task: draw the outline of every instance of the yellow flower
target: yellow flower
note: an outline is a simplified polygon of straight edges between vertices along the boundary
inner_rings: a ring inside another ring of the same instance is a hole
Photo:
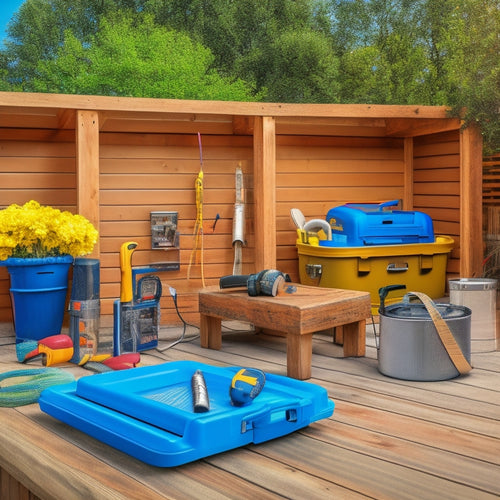
[[[82,256],[91,253],[97,241],[98,233],[92,224],[83,216],[60,210],[47,206],[42,206],[37,202],[32,200],[21,206],[14,204],[0,211],[0,261],[12,257],[31,258],[64,255],[70,255],[74,257]]]

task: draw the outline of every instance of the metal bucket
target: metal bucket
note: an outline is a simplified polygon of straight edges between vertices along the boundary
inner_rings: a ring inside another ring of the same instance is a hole
[[[380,308],[380,333],[378,353],[378,369],[382,374],[399,379],[417,381],[437,381],[450,379],[458,376],[459,372],[451,360],[440,338],[432,320],[424,304],[404,302]],[[448,326],[463,354],[470,364],[471,346],[471,310],[467,307],[448,304],[434,304]]]
[[[471,351],[475,353],[496,351],[496,338],[497,334],[496,323],[497,279],[475,278],[461,278],[457,279],[449,280],[450,300],[452,304],[465,306],[470,308],[472,312],[471,327]]]

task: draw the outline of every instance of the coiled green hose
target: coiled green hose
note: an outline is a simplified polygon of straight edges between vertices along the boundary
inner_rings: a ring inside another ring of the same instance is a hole
[[[46,388],[56,385],[66,384],[76,380],[72,374],[58,368],[40,368],[38,369],[26,369],[10,371],[0,375],[0,407],[12,407],[21,406],[37,402],[42,391]],[[1,382],[14,377],[28,377],[18,384],[9,385],[5,387],[1,387]]]

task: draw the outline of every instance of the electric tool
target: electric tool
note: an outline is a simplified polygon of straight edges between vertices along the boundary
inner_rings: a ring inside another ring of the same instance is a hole
[[[245,275],[230,275],[220,278],[219,285],[221,289],[243,287],[247,288],[248,294],[252,296],[264,295],[269,296],[276,296],[280,287],[286,282],[290,282],[291,281],[289,276],[277,270],[267,269],[255,274]]]
[[[155,267],[151,266],[132,268],[132,256],[138,244],[132,241],[122,244],[120,251],[120,262],[121,276],[120,299],[114,302],[114,344],[113,355],[117,356],[124,353],[140,351],[153,348],[158,345],[158,336],[160,321],[160,300],[162,293],[161,279],[151,273],[164,270],[161,266]],[[138,279],[138,276],[145,274]]]
[[[44,366],[48,366],[69,361],[73,355],[73,343],[70,337],[64,334],[57,334],[42,339],[38,341],[29,340],[16,344],[16,354],[19,362],[26,362],[41,358]]]

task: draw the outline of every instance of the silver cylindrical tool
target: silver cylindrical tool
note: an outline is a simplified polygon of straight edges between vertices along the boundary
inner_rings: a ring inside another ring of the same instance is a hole
[[[209,400],[208,393],[205,381],[203,374],[200,370],[196,370],[191,380],[192,389],[193,405],[193,409],[195,413],[201,413],[209,411]]]

